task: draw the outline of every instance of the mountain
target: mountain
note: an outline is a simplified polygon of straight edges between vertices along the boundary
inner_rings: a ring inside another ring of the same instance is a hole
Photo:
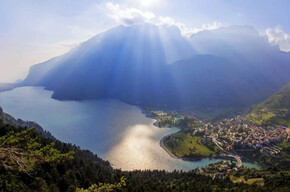
[[[265,37],[259,35],[257,31],[252,26],[232,26],[228,27],[222,27],[218,29],[209,31],[204,31],[194,34],[190,39],[190,40],[199,54],[208,54],[224,58],[229,60],[236,64],[241,74],[244,74],[254,79],[260,83],[263,83],[267,86],[271,86],[278,91],[281,87],[289,82],[289,74],[288,76],[290,61],[290,54],[280,51],[278,47],[270,45]]]
[[[263,124],[267,125],[278,124],[290,127],[290,82],[289,84],[283,87],[280,91],[269,98],[255,107],[248,116],[255,122],[258,124]]]
[[[180,94],[180,101],[182,101],[182,106],[211,107],[219,108],[220,107],[233,107],[246,106],[250,103],[255,103],[269,91],[270,87],[264,87],[261,81],[258,80],[259,74],[254,77],[247,73],[243,73],[238,65],[227,59],[220,57],[209,55],[199,55],[192,58],[176,62],[171,65],[169,69],[175,83],[178,84],[178,93],[187,93],[185,94]]]
[[[43,86],[54,92],[52,97],[58,99],[70,99],[75,100],[109,98],[116,98],[128,103],[136,105],[178,109],[189,108],[213,108],[246,107],[262,101],[277,91],[290,80],[290,54],[279,51],[278,47],[272,46],[253,28],[248,26],[231,26],[209,31],[202,31],[189,38],[182,37],[178,27],[160,27],[146,23],[130,26],[119,26],[95,36],[64,55],[31,67],[29,74],[20,86],[29,85]]]
[[[164,99],[172,87],[165,69],[167,61],[173,61],[180,58],[194,56],[194,51],[189,44],[181,35],[178,29],[172,27],[165,30],[154,25],[148,24],[142,24],[129,27],[121,26],[112,29],[94,37],[68,53],[62,56],[32,67],[28,76],[22,83],[22,85],[40,85],[54,91],[53,97],[59,99],[88,99],[111,98],[117,98],[129,103],[140,104],[155,104]],[[180,53],[173,50],[179,48]],[[176,52],[175,56],[169,53]],[[173,40],[167,43],[168,39]],[[174,47],[173,43],[179,47]],[[163,46],[168,44],[168,47]]]

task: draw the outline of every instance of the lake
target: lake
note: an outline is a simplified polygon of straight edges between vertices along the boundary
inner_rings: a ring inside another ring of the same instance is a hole
[[[163,169],[168,171],[177,170],[189,170],[198,167],[203,167],[208,164],[220,161],[219,159],[204,159],[200,161],[192,162],[173,158],[162,149],[159,144],[160,140],[163,136],[177,132],[178,128],[159,128],[153,125],[155,120],[146,117],[138,107],[132,106],[116,100],[99,100],[77,101],[59,101],[51,98],[52,92],[48,91],[41,87],[22,87],[9,91],[0,93],[0,105],[5,112],[15,117],[36,122],[58,139],[64,142],[75,144],[84,149],[88,149],[95,153],[102,158],[109,161],[114,168],[121,168],[122,170],[147,169]],[[249,163],[244,164],[249,167],[256,167],[257,165]]]

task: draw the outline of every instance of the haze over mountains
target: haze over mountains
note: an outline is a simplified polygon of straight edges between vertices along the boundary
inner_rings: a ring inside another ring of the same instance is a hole
[[[117,27],[95,36],[64,55],[31,67],[29,74],[25,80],[18,85],[42,86],[54,91],[53,98],[78,100],[87,99],[116,98],[128,103],[137,105],[172,108],[176,109],[186,107],[209,108],[244,107],[260,102],[272,95],[290,80],[290,54],[280,51],[278,47],[270,45],[253,27],[245,26],[237,26],[223,27],[215,30],[198,32],[189,38],[181,36],[179,29],[175,27],[163,27],[145,23],[137,25]]]

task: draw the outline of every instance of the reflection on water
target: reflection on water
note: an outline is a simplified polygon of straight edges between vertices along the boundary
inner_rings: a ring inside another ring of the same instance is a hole
[[[153,125],[154,120],[145,117],[138,108],[115,100],[81,101],[83,102],[71,101],[58,101],[51,98],[52,92],[47,91],[40,87],[23,87],[9,91],[0,93],[0,104],[6,112],[17,118],[21,118],[25,120],[32,120],[38,122],[44,129],[49,131],[57,138],[62,141],[72,143],[78,145],[83,148],[88,149],[96,153],[101,157],[111,162],[114,167],[124,170],[143,169],[164,169],[169,171],[177,169],[189,170],[198,167],[202,167],[208,164],[220,161],[216,159],[203,159],[202,161],[190,162],[172,158],[160,147],[159,142],[163,136],[178,131],[178,128],[158,128]]]

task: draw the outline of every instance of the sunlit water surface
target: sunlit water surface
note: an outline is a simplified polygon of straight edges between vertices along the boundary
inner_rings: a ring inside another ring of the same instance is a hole
[[[192,162],[172,158],[161,148],[159,143],[161,138],[166,135],[176,132],[178,128],[158,128],[153,125],[155,120],[145,117],[139,108],[124,103],[116,100],[108,100],[72,101],[59,101],[51,98],[52,92],[45,90],[41,87],[22,87],[9,91],[0,93],[0,106],[8,113],[17,118],[35,121],[57,138],[62,141],[75,144],[82,148],[91,150],[105,160],[109,160],[114,167],[124,170],[145,169],[164,169],[170,171],[175,169],[180,170],[189,170],[198,167],[202,167],[221,160],[215,159],[204,159],[200,161]],[[246,165],[250,167],[255,167],[256,165],[247,163]]]

